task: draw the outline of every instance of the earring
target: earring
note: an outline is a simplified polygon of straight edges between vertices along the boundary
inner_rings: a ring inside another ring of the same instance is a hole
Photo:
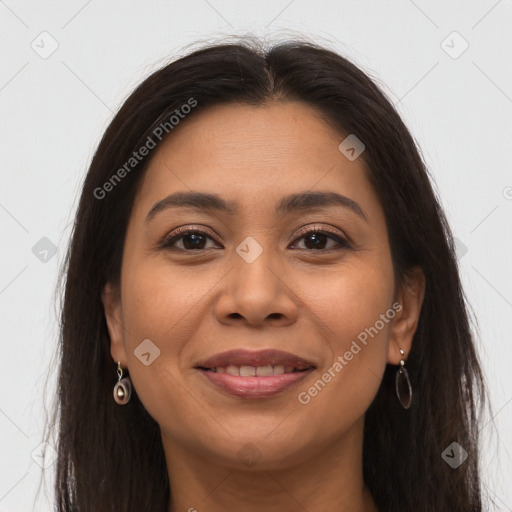
[[[396,373],[395,382],[396,393],[401,405],[405,410],[409,409],[411,404],[412,398],[412,390],[411,386],[408,372],[405,367],[404,352],[401,348],[399,350],[401,354],[402,358],[400,362],[400,366]]]
[[[131,379],[128,377],[123,377],[123,371],[120,362],[117,362],[117,369],[118,381],[115,385],[113,391],[113,396],[116,403],[120,405],[124,405],[128,403],[131,397],[132,387]]]

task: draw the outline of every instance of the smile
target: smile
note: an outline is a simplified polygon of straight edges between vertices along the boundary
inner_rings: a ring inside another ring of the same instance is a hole
[[[198,362],[195,367],[204,377],[207,383],[226,393],[239,398],[250,399],[259,399],[271,397],[291,387],[305,378],[315,370],[315,365],[311,362],[294,354],[277,350],[268,350],[252,351],[241,349],[237,349],[215,355],[207,359]]]
[[[204,368],[205,370],[217,373],[228,374],[233,376],[252,377],[250,376],[263,377],[293,373],[306,371],[308,369],[300,369],[294,366],[274,365],[258,366],[258,367],[243,365],[230,365],[225,367],[221,366],[213,368]]]

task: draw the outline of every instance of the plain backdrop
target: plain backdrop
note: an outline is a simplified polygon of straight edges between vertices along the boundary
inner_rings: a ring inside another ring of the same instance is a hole
[[[370,74],[383,88],[399,110],[419,144],[456,237],[462,279],[479,326],[479,348],[492,398],[493,414],[482,427],[484,488],[502,511],[512,511],[512,467],[512,397],[511,374],[512,352],[512,244],[511,240],[512,198],[512,75],[512,0],[468,2],[404,0],[371,2],[283,0],[275,1],[195,0],[171,2],[110,2],[87,0],[59,2],[0,1],[0,110],[1,171],[0,204],[1,243],[0,310],[2,331],[0,369],[0,512],[43,511],[53,509],[52,466],[47,469],[47,486],[36,495],[42,472],[38,455],[46,419],[44,404],[50,405],[56,374],[49,375],[47,393],[44,388],[56,343],[58,327],[54,294],[58,270],[64,257],[81,184],[97,143],[119,105],[141,80],[195,41],[208,42],[229,35],[251,34],[277,40],[303,34],[344,54]]]

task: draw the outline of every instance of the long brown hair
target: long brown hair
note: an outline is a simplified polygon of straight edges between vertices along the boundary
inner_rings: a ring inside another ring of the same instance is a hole
[[[408,362],[414,396],[410,410],[402,409],[394,393],[394,367],[387,366],[377,395],[366,414],[363,450],[364,479],[380,511],[461,512],[482,511],[478,447],[478,422],[485,399],[484,382],[468,321],[468,311],[459,276],[451,233],[416,144],[390,101],[363,71],[335,52],[304,41],[292,41],[265,48],[255,40],[243,39],[238,42],[208,45],[164,66],[143,81],[126,100],[104,133],[86,176],[62,276],[65,281],[61,318],[57,407],[51,423],[58,431],[55,495],[59,512],[167,511],[171,492],[158,424],[149,415],[135,393],[129,405],[118,407],[111,396],[116,377],[101,297],[106,281],[119,282],[126,229],[137,188],[151,157],[142,160],[100,199],[97,190],[105,185],[161,123],[192,98],[198,102],[188,117],[220,103],[241,102],[257,106],[272,100],[301,101],[317,109],[340,133],[354,133],[367,146],[362,157],[366,173],[384,209],[396,280],[401,283],[410,268],[419,264],[426,277],[425,297]],[[467,460],[455,470],[443,460],[442,452],[455,441],[469,454]]]

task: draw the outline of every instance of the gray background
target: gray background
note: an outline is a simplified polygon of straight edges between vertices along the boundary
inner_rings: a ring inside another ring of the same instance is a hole
[[[54,291],[83,177],[99,139],[116,109],[136,84],[191,42],[213,40],[228,34],[252,34],[284,39],[302,33],[347,55],[379,82],[395,103],[421,147],[458,242],[459,263],[467,295],[479,323],[479,351],[484,364],[494,410],[482,428],[484,485],[499,510],[512,511],[512,488],[504,486],[512,475],[512,403],[511,376],[512,287],[511,252],[512,184],[510,143],[512,139],[511,0],[464,2],[393,1],[261,1],[199,0],[175,2],[22,1],[0,1],[0,47],[1,171],[0,206],[1,241],[0,308],[2,332],[2,356],[0,360],[0,512],[52,509],[52,464],[47,471],[47,489],[35,496],[42,472],[37,456],[45,422],[44,399],[50,405],[56,375],[49,377],[46,395],[44,386],[58,335]]]

